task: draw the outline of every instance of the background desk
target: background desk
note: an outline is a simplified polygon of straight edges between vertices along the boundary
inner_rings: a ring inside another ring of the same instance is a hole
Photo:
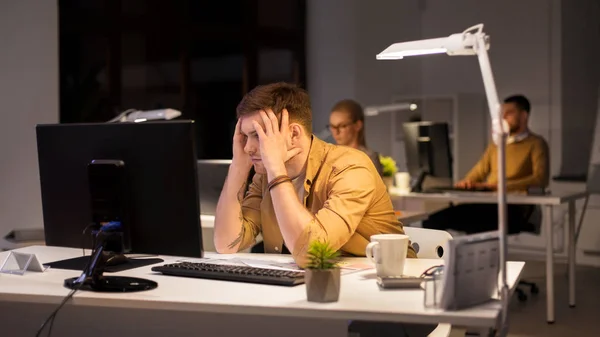
[[[512,204],[533,204],[543,206],[543,224],[542,228],[546,235],[546,272],[547,294],[547,321],[552,324],[555,320],[554,299],[554,248],[552,218],[552,207],[568,203],[568,267],[569,289],[569,306],[575,307],[575,262],[576,236],[580,229],[575,229],[575,202],[588,196],[588,192],[582,191],[582,192],[537,196],[513,194],[507,195],[507,203]],[[497,194],[488,192],[456,192],[434,193],[406,193],[404,194],[396,193],[392,190],[390,193],[392,199],[399,198],[417,199],[431,201],[442,202],[465,203],[497,203]]]
[[[117,336],[237,336],[311,336],[347,336],[348,320],[405,322],[430,324],[447,323],[459,326],[495,327],[500,310],[500,302],[494,301],[473,308],[457,311],[446,311],[424,307],[424,294],[422,290],[381,291],[376,284],[374,268],[342,276],[340,300],[334,303],[311,303],[306,301],[305,286],[288,287],[166,276],[152,273],[147,266],[110,275],[126,275],[146,278],[159,282],[159,288],[150,291],[135,293],[106,293],[78,292],[56,317],[54,336],[103,336],[107,333]],[[29,272],[23,276],[0,274],[0,322],[3,336],[33,336],[42,322],[70,290],[63,287],[63,279],[80,275],[75,271],[51,269],[43,273]],[[36,246],[17,250],[36,254],[42,263],[79,256],[80,249]],[[408,259],[405,269],[406,274],[418,275],[431,266],[441,263],[442,260]],[[513,291],[524,266],[524,262],[508,262],[508,282]],[[290,260],[287,256],[259,254],[235,254],[247,258]],[[179,259],[163,256],[165,263]],[[352,260],[368,263],[366,258],[356,258]],[[7,256],[8,252],[0,253],[1,261]]]

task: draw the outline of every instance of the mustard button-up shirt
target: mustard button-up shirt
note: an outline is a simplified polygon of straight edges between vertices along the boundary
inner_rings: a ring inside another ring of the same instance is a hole
[[[296,262],[304,261],[309,243],[315,240],[326,240],[337,250],[346,256],[365,256],[365,250],[371,235],[384,233],[404,234],[402,226],[395,215],[390,197],[385,185],[370,158],[361,151],[349,147],[333,145],[325,142],[313,135],[305,175],[303,205],[315,215],[291,251]],[[262,233],[266,253],[281,253],[285,243],[279,227],[268,188],[266,175],[256,174],[242,202],[243,224],[242,242],[239,249],[243,250],[253,245],[258,234]],[[408,257],[416,257],[416,253],[409,243]]]

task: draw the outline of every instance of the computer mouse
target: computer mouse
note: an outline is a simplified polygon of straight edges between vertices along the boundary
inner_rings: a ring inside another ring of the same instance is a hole
[[[113,266],[123,264],[127,262],[129,260],[128,259],[125,255],[121,254],[116,254],[109,256],[109,257],[106,262],[106,266]]]

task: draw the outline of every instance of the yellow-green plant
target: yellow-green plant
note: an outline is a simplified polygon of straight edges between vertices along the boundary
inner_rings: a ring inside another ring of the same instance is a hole
[[[308,259],[307,269],[332,269],[338,267],[339,257],[340,255],[338,251],[334,250],[328,242],[321,241],[315,240],[310,243],[307,253]]]
[[[384,156],[380,155],[380,162],[382,166],[383,170],[383,176],[390,177],[394,176],[398,169],[395,161],[392,157],[388,156]]]

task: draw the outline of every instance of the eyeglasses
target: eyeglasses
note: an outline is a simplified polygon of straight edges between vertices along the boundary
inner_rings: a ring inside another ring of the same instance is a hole
[[[329,124],[325,126],[332,131],[340,132],[339,131],[344,129],[353,124],[354,124],[354,122],[350,122],[348,123],[344,123],[337,125],[335,125]]]

